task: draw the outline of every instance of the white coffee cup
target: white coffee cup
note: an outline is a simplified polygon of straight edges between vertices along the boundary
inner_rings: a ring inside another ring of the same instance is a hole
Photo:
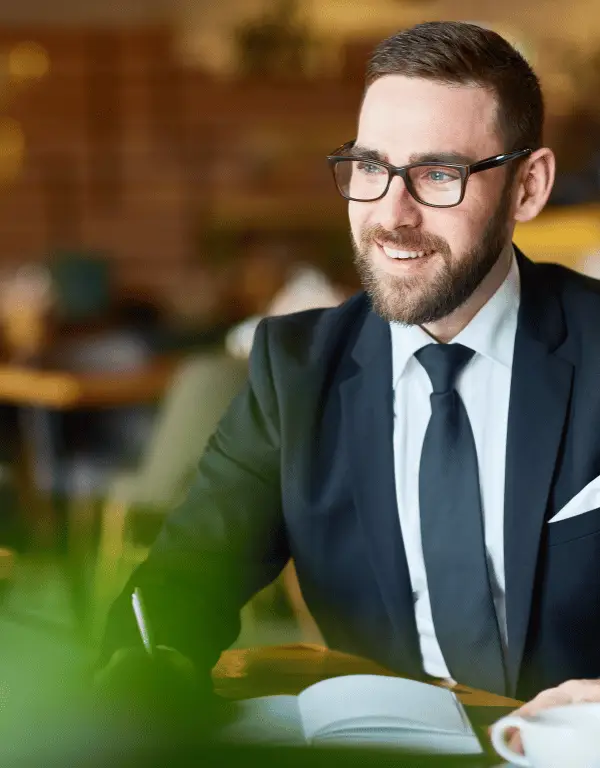
[[[600,768],[600,703],[580,703],[546,709],[533,716],[525,718],[515,714],[506,716],[498,721],[492,726],[491,735],[492,744],[500,756],[515,765],[530,768]],[[525,756],[517,753],[510,749],[507,742],[507,731],[510,727],[519,729],[524,750]]]

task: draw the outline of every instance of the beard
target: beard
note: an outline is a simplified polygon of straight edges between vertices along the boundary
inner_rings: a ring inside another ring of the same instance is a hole
[[[396,322],[406,325],[422,325],[439,321],[459,308],[474,292],[495,265],[506,242],[511,198],[511,185],[507,183],[495,212],[488,222],[481,241],[464,254],[461,259],[453,259],[450,247],[443,238],[426,233],[404,232],[389,232],[379,225],[366,228],[361,234],[359,244],[352,237],[354,252],[354,261],[362,284],[371,301],[374,310],[385,322]],[[377,269],[374,265],[370,253],[376,242],[395,249],[433,252],[442,257],[443,265],[431,278],[425,279],[421,276],[394,276]]]

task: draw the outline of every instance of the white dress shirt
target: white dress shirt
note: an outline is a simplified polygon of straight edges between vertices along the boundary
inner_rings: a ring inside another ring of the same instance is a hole
[[[471,321],[452,341],[472,348],[476,352],[457,378],[456,387],[464,404],[472,427],[478,460],[487,562],[504,653],[507,645],[504,560],[504,506],[505,462],[509,400],[514,347],[520,298],[520,281],[517,263],[513,252],[512,265],[505,281]],[[397,503],[412,588],[416,621],[424,670],[432,676],[450,678],[449,672],[437,640],[431,611],[421,539],[418,485],[420,457],[426,429],[431,415],[430,395],[432,387],[428,374],[413,354],[424,346],[435,342],[422,328],[391,323],[394,400],[394,454]]]

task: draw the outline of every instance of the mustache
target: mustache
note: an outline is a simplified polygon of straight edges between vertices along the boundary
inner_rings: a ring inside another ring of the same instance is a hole
[[[424,233],[419,234],[413,233],[394,231],[389,231],[379,225],[374,225],[365,229],[361,234],[361,244],[366,247],[376,240],[381,245],[385,245],[400,250],[437,251],[444,253],[450,252],[447,242],[439,237]]]

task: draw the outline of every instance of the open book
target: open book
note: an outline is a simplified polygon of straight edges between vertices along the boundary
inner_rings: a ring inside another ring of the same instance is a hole
[[[323,680],[309,687],[297,696],[269,696],[238,702],[238,717],[223,730],[222,738],[227,741],[271,744],[360,745],[389,746],[417,752],[448,754],[478,754],[483,750],[459,700],[450,690],[419,682],[398,678],[373,675],[349,675]]]

